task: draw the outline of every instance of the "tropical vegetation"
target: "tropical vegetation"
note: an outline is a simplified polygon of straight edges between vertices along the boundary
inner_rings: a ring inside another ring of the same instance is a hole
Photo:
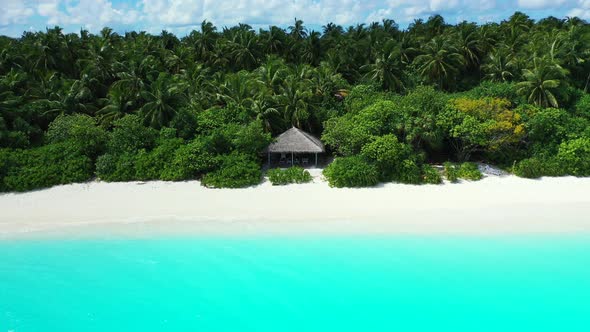
[[[439,183],[429,163],[482,161],[497,164],[522,176],[590,175],[590,95],[590,25],[579,18],[558,19],[550,17],[536,21],[518,12],[502,22],[481,24],[462,22],[451,26],[438,14],[426,20],[417,20],[402,30],[393,20],[344,27],[329,23],[319,31],[308,30],[299,19],[286,29],[274,26],[256,31],[246,23],[220,29],[205,20],[200,28],[181,38],[163,30],[158,36],[142,32],[117,33],[106,27],[97,35],[84,30],[66,34],[59,26],[42,32],[26,32],[19,38],[0,37],[0,191],[20,191],[98,178],[105,181],[202,179],[203,184],[212,187],[243,187],[261,182],[262,149],[277,135],[293,125],[321,137],[336,160],[324,171],[332,186],[368,186],[384,181],[411,183]]]

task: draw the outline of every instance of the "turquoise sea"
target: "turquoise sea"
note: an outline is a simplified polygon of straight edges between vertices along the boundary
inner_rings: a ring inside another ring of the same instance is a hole
[[[64,240],[24,240],[0,242],[0,332],[88,331],[436,331],[590,331],[590,236],[495,236],[490,237],[410,236],[319,237],[246,237]]]

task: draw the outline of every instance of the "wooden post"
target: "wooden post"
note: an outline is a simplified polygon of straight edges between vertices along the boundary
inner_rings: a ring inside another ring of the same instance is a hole
[[[268,155],[268,166],[270,169],[271,161],[271,154],[269,150]]]
[[[315,154],[315,166],[317,169],[318,164],[318,160],[317,151]]]
[[[294,154],[292,151],[292,161],[291,166],[294,166]]]

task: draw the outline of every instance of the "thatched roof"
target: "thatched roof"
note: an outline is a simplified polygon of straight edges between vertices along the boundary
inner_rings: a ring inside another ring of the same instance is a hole
[[[271,143],[268,147],[266,152],[279,153],[288,153],[292,152],[299,153],[320,153],[325,152],[325,148],[323,144],[319,139],[308,133],[297,128],[293,127],[277,137],[274,143]]]

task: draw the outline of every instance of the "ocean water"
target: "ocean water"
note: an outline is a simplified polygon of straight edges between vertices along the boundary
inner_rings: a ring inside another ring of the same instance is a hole
[[[255,238],[177,238],[16,241],[0,242],[0,332],[86,331],[447,331],[590,331],[590,236],[507,236],[485,237],[413,236],[307,237]]]

